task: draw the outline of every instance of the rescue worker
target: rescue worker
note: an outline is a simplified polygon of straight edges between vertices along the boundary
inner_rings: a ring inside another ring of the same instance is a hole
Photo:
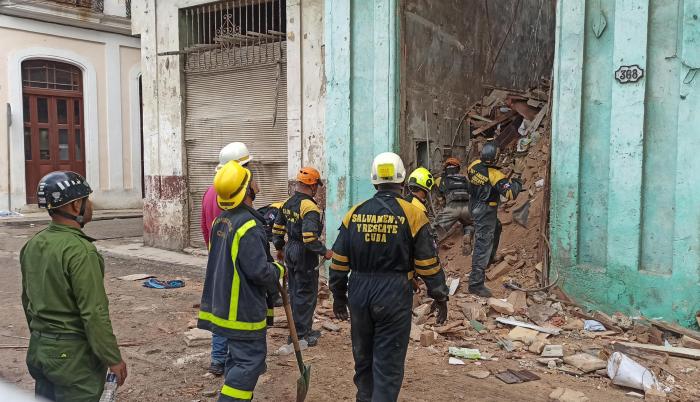
[[[273,243],[278,252],[278,260],[284,260],[286,266],[289,271],[289,294],[295,325],[299,339],[305,339],[309,346],[314,346],[318,343],[321,333],[312,329],[314,311],[317,303],[319,272],[319,255],[329,261],[333,253],[319,240],[323,227],[321,216],[321,211],[314,199],[319,187],[322,183],[319,171],[311,167],[304,167],[298,172],[295,192],[288,200],[284,202],[273,226]],[[285,233],[288,237],[285,243]]]
[[[469,292],[484,297],[491,297],[492,293],[484,284],[485,270],[494,257],[497,249],[502,227],[497,215],[497,211],[501,195],[509,200],[514,200],[522,189],[522,181],[518,178],[510,179],[503,174],[495,164],[498,156],[498,145],[493,141],[487,141],[481,151],[481,157],[470,164],[467,172],[470,183],[470,210],[476,226],[474,253],[472,257],[472,268],[469,279]]]
[[[435,221],[436,230],[439,241],[444,240],[452,226],[458,222],[462,224],[463,232],[462,251],[463,255],[470,255],[472,251],[472,239],[474,231],[473,220],[469,210],[469,183],[467,177],[460,173],[461,163],[458,159],[451,157],[445,161],[443,176],[439,179],[438,188],[441,194],[445,197],[446,205],[438,214]]]
[[[234,161],[229,161],[217,172],[214,181],[218,204],[223,211],[213,222],[209,254],[198,322],[197,326],[227,339],[228,343],[224,385],[221,390],[219,401],[251,400],[259,376],[266,371],[265,359],[267,351],[266,336],[267,294],[285,274],[282,265],[273,261],[265,233],[263,219],[252,206],[259,189],[250,171]]]
[[[445,277],[437,258],[437,252],[426,216],[423,212],[400,196],[406,173],[402,160],[395,153],[387,152],[376,156],[372,165],[371,180],[377,191],[374,197],[353,207],[344,217],[334,246],[330,273],[330,286],[334,299],[333,310],[337,319],[346,320],[350,312],[352,346],[355,368],[356,399],[360,402],[392,402],[397,400],[401,387],[412,319],[412,279],[415,273],[426,283],[429,296],[434,299],[432,311],[437,310],[436,324],[446,321],[448,293]]]
[[[22,280],[22,303],[31,335],[26,361],[30,375],[35,378],[35,395],[54,401],[98,401],[103,391],[108,367],[116,376],[120,387],[127,377],[127,367],[120,354],[109,316],[108,300],[104,286],[104,261],[93,244],[94,240],[80,230],[92,219],[91,187],[80,174],[67,171],[56,171],[44,176],[39,183],[37,193],[39,207],[47,209],[51,219],[49,226],[37,234],[25,244],[20,253]]]
[[[214,221],[222,212],[217,203],[217,196],[214,186],[210,186],[206,192],[202,200],[200,224],[203,237],[207,248],[209,248],[211,228]],[[236,161],[243,166],[247,166],[253,159],[246,145],[240,142],[234,142],[228,144],[219,151],[219,164],[217,165],[216,172],[220,169],[228,162],[232,160]],[[211,362],[207,371],[217,376],[223,375],[227,353],[227,339],[213,333],[211,347]],[[279,296],[278,290],[274,289],[268,296],[268,325],[272,325],[274,320],[274,313],[273,309]]]
[[[405,199],[423,211],[428,216],[428,210],[427,206],[429,201],[428,198],[429,194],[435,183],[433,176],[427,168],[419,167],[410,174],[408,180],[408,188],[410,193]]]
[[[265,221],[265,228],[267,237],[269,242],[272,243],[273,239],[273,234],[272,232],[274,223],[278,215],[283,204],[283,202],[276,202],[265,206],[258,209],[258,211],[263,217]]]

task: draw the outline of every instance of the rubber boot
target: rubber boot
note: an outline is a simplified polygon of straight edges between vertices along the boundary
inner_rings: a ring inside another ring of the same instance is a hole
[[[481,297],[489,298],[493,296],[491,292],[485,285],[481,284],[473,287],[469,285],[468,291],[469,293],[477,295]]]

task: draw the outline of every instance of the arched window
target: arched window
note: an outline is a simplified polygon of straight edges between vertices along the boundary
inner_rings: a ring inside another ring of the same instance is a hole
[[[26,60],[22,65],[23,107],[26,190],[28,204],[36,202],[36,186],[43,175],[56,170],[72,170],[85,176],[82,72],[79,68],[70,64],[46,60]]]

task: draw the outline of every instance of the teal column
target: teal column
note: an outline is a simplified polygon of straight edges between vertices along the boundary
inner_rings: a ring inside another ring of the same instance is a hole
[[[325,30],[326,34],[325,63],[327,86],[325,135],[327,170],[326,237],[329,246],[334,241],[343,216],[352,205],[371,196],[374,190],[370,182],[370,170],[373,157],[381,152],[398,150],[398,51],[397,0],[325,0]]]

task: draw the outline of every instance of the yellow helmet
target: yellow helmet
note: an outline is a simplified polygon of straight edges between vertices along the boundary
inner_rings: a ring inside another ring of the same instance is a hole
[[[428,169],[423,167],[419,167],[413,171],[410,175],[408,180],[408,184],[409,188],[412,186],[418,187],[428,192],[430,192],[435,183],[433,176]]]
[[[223,165],[218,171],[214,179],[214,188],[217,194],[217,203],[222,210],[229,210],[238,207],[246,196],[248,186],[252,175],[250,171],[237,162],[232,160]]]

